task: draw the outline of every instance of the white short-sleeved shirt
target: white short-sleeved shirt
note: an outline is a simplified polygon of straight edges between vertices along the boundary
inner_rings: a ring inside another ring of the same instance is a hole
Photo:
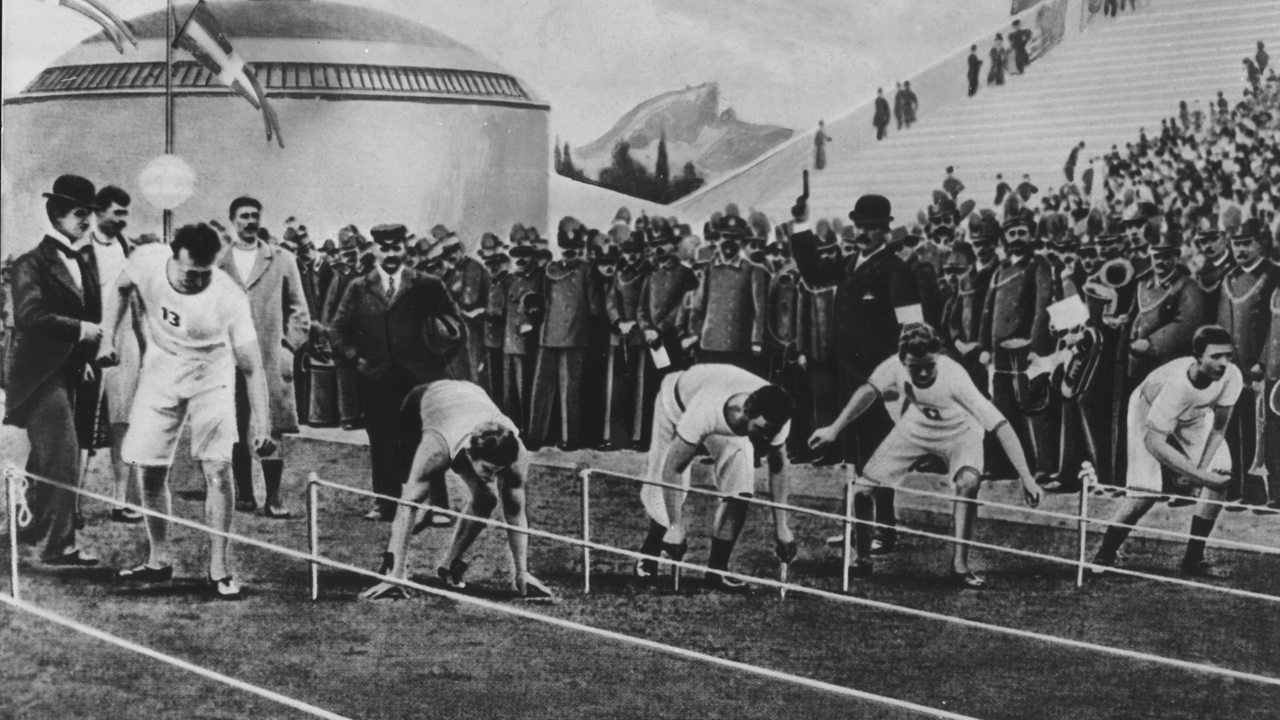
[[[897,355],[882,361],[867,381],[879,394],[887,405],[896,404],[900,424],[907,430],[915,430],[924,435],[950,435],[976,420],[988,432],[993,430],[1006,419],[985,396],[981,394],[964,368],[951,358],[941,355],[937,357],[937,379],[927,388],[916,387],[912,382],[908,370]]]
[[[455,380],[439,380],[429,384],[423,392],[419,403],[423,432],[433,431],[442,437],[449,449],[450,458],[455,457],[468,446],[472,433],[480,423],[495,422],[508,428],[518,435],[518,430],[513,422],[503,414],[483,389],[471,382]]]
[[[124,272],[137,289],[143,305],[146,325],[149,332],[147,349],[143,362],[145,374],[142,381],[168,383],[180,395],[189,396],[210,388],[234,382],[235,363],[233,349],[256,341],[249,303],[244,291],[222,270],[214,269],[210,285],[196,294],[181,294],[169,284],[166,272],[167,262],[173,255],[166,245],[147,245],[139,248],[131,254]]]
[[[734,366],[720,364],[701,364],[681,373],[673,386],[679,405],[683,407],[683,412],[676,424],[676,434],[691,445],[698,445],[711,435],[737,436],[728,424],[724,414],[725,403],[733,396],[742,393],[751,393],[771,383],[753,374]],[[770,441],[771,446],[781,446],[787,441],[791,424],[789,420]]]
[[[1147,427],[1158,432],[1167,434],[1176,432],[1180,427],[1196,425],[1203,421],[1204,417],[1218,407],[1229,408],[1235,405],[1243,389],[1243,378],[1238,366],[1230,365],[1222,378],[1201,389],[1193,386],[1187,374],[1196,361],[1192,356],[1173,360],[1154,370],[1135,391],[1150,410],[1145,414]]]

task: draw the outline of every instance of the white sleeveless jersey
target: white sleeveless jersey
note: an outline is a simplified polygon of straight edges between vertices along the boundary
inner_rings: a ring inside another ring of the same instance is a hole
[[[429,384],[423,392],[419,404],[423,432],[434,431],[442,437],[449,449],[450,458],[456,457],[459,452],[468,447],[472,433],[479,424],[486,422],[495,422],[508,428],[518,435],[518,430],[513,422],[503,414],[483,389],[471,382],[456,380],[439,380]]]
[[[882,362],[873,373],[868,381],[898,418],[897,423],[920,437],[949,436],[975,422],[990,432],[1005,420],[1002,415],[986,397],[982,396],[963,367],[949,357],[941,356],[937,357],[937,377],[934,383],[925,389],[913,385],[909,374],[899,357],[895,355]]]
[[[165,266],[172,255],[169,246],[157,244],[140,247],[131,254],[124,271],[138,290],[143,305],[145,321],[149,334],[141,382],[156,382],[168,384],[179,395],[190,396],[207,389],[233,383],[235,364],[233,348],[257,341],[248,300],[243,290],[222,270],[214,269],[211,284],[202,291],[194,294],[181,294],[168,283]]]

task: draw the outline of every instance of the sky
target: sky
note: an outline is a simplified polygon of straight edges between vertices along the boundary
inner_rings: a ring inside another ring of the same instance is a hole
[[[803,129],[816,125],[818,119],[836,117],[868,100],[878,85],[888,85],[926,67],[930,60],[966,46],[976,37],[1008,17],[1010,0],[581,0],[480,0],[470,3],[429,0],[369,0],[360,4],[415,19],[481,52],[529,84],[552,105],[551,133],[576,146],[584,145],[606,132],[621,115],[640,102],[661,93],[716,80],[720,85],[722,108],[731,106],[742,120]],[[3,96],[16,95],[37,73],[98,28],[92,22],[50,0],[8,0],[0,4],[3,15]],[[124,18],[163,8],[163,0],[102,0]]]

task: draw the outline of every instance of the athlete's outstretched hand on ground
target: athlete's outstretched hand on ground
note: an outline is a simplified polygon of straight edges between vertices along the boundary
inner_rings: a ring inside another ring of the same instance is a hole
[[[516,578],[516,590],[523,598],[532,599],[554,599],[556,594],[544,583],[531,574],[533,573],[526,572]]]
[[[1028,507],[1034,508],[1038,506],[1042,498],[1043,491],[1038,484],[1031,478],[1023,478],[1024,501]]]
[[[359,598],[363,600],[392,600],[407,599],[411,597],[411,591],[404,587],[387,582],[381,582],[360,593]]]

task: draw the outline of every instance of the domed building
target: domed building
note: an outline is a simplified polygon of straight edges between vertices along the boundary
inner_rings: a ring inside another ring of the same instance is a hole
[[[314,241],[334,236],[338,227],[352,222],[365,231],[374,223],[401,222],[420,235],[439,222],[457,230],[470,245],[486,230],[504,234],[515,221],[546,228],[549,165],[548,104],[535,96],[526,84],[471,49],[420,24],[397,15],[323,0],[243,0],[207,2],[240,56],[251,66],[278,115],[286,147],[266,142],[262,115],[181,50],[173,50],[174,151],[196,171],[195,195],[174,211],[174,225],[213,219],[226,220],[229,200],[247,193],[264,201],[264,225],[277,233],[290,214],[307,223]],[[38,242],[46,225],[41,196],[57,175],[73,171],[100,185],[119,184],[135,197],[130,233],[159,232],[162,212],[145,201],[139,185],[139,172],[165,148],[165,13],[161,11],[129,20],[139,41],[120,55],[103,33],[90,37],[43,71],[23,92],[4,101],[4,254],[23,251]],[[176,4],[178,22],[188,17],[192,3]]]

